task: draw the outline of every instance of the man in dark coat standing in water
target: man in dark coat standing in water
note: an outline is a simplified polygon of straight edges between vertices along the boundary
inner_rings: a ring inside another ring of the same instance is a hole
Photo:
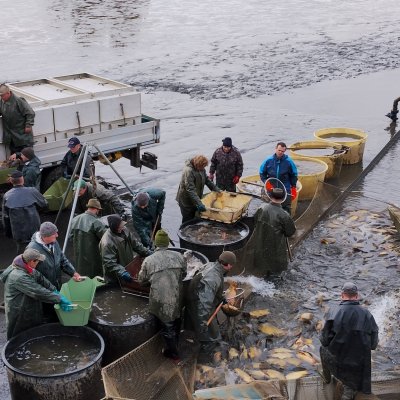
[[[328,312],[325,324],[320,336],[321,346],[320,351],[322,368],[321,375],[326,383],[330,382],[332,373],[343,385],[342,400],[352,400],[358,391],[367,394],[371,394],[371,351],[377,347],[378,341],[378,327],[371,313],[359,303],[357,286],[351,282],[346,282],[342,289],[341,302],[337,309]]]
[[[285,270],[288,265],[287,242],[287,238],[293,235],[296,230],[295,223],[289,214],[282,208],[281,204],[285,199],[285,193],[283,188],[274,188],[266,193],[271,201],[258,209],[254,218],[256,222],[254,236],[255,240],[254,265],[257,271],[262,272],[268,277],[271,274],[278,274]]]

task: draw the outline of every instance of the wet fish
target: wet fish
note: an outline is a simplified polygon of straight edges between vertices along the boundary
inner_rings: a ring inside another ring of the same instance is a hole
[[[306,323],[310,323],[314,317],[314,314],[309,312],[305,313],[302,313],[299,318],[300,320],[301,321]]]
[[[238,350],[232,347],[231,349],[230,347],[229,354],[229,359],[231,360],[235,358],[238,358],[239,357],[239,353]]]
[[[281,372],[271,369],[267,369],[262,371],[271,379],[275,379],[284,380],[285,378],[284,374],[281,373]]]
[[[320,320],[316,323],[315,328],[317,332],[323,331],[322,330],[324,326],[324,321],[322,320]]]
[[[274,348],[269,351],[272,353],[291,353],[292,355],[293,351],[291,349],[285,348],[281,347],[283,348]]]
[[[290,358],[293,356],[292,352],[280,352],[276,353],[273,353],[273,358],[277,358],[282,360]]]
[[[269,336],[275,336],[280,337],[278,336],[282,336],[286,333],[283,330],[268,323],[264,323],[259,325],[259,330],[263,333]]]
[[[252,359],[256,359],[260,357],[262,353],[262,350],[259,348],[255,346],[251,346],[248,351],[249,357]]]
[[[313,355],[308,352],[299,350],[299,351],[296,352],[296,356],[303,361],[313,365],[317,364],[318,362],[313,356]]]
[[[242,347],[242,351],[240,355],[240,359],[243,360],[248,359],[249,357],[248,351],[246,347],[244,345],[240,346]]]
[[[235,299],[234,299],[237,293],[237,291],[238,283],[235,281],[227,281],[229,282],[229,286],[226,290],[225,293],[225,297],[228,302],[229,305],[234,305],[235,303]]]
[[[246,383],[250,383],[254,381],[254,380],[251,376],[241,369],[237,368],[235,368],[234,371],[239,377],[240,379]]]
[[[308,371],[304,370],[302,371],[298,371],[292,372],[286,375],[286,379],[289,380],[293,380],[298,379],[304,377],[308,375]]]
[[[249,312],[250,317],[253,318],[260,318],[266,316],[270,314],[270,311],[267,309],[263,309],[259,310],[254,310]]]
[[[254,370],[249,370],[248,372],[251,377],[257,380],[266,380],[268,378],[265,373],[260,370],[256,370],[258,369]]]
[[[272,357],[266,360],[266,363],[270,365],[275,365],[283,369],[286,365],[286,360]]]
[[[299,366],[300,365],[302,361],[300,359],[292,357],[288,358],[284,360],[289,364],[296,366]]]

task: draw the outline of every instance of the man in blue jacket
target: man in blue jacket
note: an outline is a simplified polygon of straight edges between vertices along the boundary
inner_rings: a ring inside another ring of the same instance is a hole
[[[272,178],[278,179],[284,184],[287,194],[287,198],[283,204],[282,202],[282,208],[290,214],[291,214],[291,202],[297,197],[296,185],[298,177],[297,168],[292,159],[285,154],[287,147],[284,142],[278,142],[275,149],[275,153],[264,160],[260,167],[259,173],[261,180],[265,183],[267,179]]]

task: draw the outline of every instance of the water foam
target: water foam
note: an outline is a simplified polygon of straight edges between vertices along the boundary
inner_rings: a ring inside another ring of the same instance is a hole
[[[244,283],[250,285],[253,289],[252,291],[264,297],[273,297],[277,291],[274,284],[263,279],[255,276],[236,276],[230,277],[230,279],[239,283]]]

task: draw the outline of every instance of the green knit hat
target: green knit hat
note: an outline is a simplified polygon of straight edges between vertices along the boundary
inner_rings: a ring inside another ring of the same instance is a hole
[[[154,242],[157,248],[158,247],[168,247],[169,245],[169,237],[167,233],[163,230],[162,229],[158,230],[155,236],[155,240]]]

